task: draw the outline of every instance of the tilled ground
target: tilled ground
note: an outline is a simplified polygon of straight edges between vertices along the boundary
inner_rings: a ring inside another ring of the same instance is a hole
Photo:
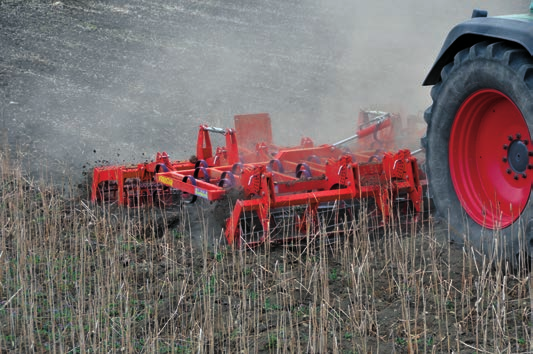
[[[135,0],[106,2],[65,0],[61,1],[1,1],[0,6],[0,84],[1,124],[11,144],[24,154],[35,172],[45,165],[50,173],[77,179],[84,168],[101,162],[133,162],[151,158],[156,151],[165,150],[174,158],[187,158],[193,150],[196,128],[200,122],[223,127],[231,126],[234,114],[271,112],[278,142],[297,142],[301,136],[310,136],[320,143],[337,141],[354,130],[357,110],[370,107],[416,115],[426,107],[429,95],[420,85],[451,25],[469,16],[471,4],[442,2],[433,4],[412,0],[393,7],[387,0],[364,4],[339,0],[328,2],[314,0],[293,2],[279,1],[145,1]],[[526,7],[522,1],[507,5],[492,5],[491,11],[520,11]],[[434,14],[450,13],[449,18]]]
[[[342,33],[335,33],[317,3],[288,4],[283,1],[276,2],[186,1],[134,1],[105,3],[101,2],[60,1],[54,2],[2,2],[2,55],[0,65],[1,80],[4,95],[3,124],[8,130],[11,143],[22,147],[31,158],[44,157],[77,171],[84,163],[96,160],[131,161],[150,157],[156,150],[168,150],[176,159],[193,150],[195,130],[199,123],[228,126],[234,114],[268,111],[296,138],[306,129],[297,129],[304,118],[317,125],[320,118],[321,100],[333,86],[340,54]]]

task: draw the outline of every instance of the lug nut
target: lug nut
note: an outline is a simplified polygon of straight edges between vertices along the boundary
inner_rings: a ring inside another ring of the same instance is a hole
[[[515,174],[514,177],[515,180],[518,180],[519,178],[518,174]]]
[[[511,169],[508,169],[506,170],[507,174],[511,174],[512,170],[511,172]]]
[[[521,139],[521,134],[519,133],[516,134],[516,139],[519,140]]]
[[[526,173],[522,173],[522,176],[524,179],[527,178],[527,174]]]
[[[502,160],[504,163],[508,161],[506,157],[503,157]]]
[[[529,140],[523,140],[524,145],[528,145],[529,144]]]
[[[529,156],[533,156],[533,151],[529,151],[528,154]]]
[[[507,150],[508,149],[508,145],[506,144],[504,144],[503,147],[504,150]]]
[[[526,167],[531,170],[532,168],[533,170],[533,165],[530,164]]]
[[[508,138],[509,141],[513,141],[513,136],[511,135],[509,135]]]

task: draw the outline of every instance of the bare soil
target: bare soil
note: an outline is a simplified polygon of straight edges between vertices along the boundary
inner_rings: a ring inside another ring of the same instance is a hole
[[[427,4],[419,0],[411,0],[392,7],[388,1],[377,1],[369,5],[340,0],[328,2],[313,0],[290,3],[283,1],[164,1],[31,1],[5,0],[0,3],[0,38],[2,45],[0,60],[0,124],[13,147],[22,152],[30,168],[36,173],[44,167],[52,174],[75,180],[93,164],[131,162],[151,159],[157,151],[165,150],[175,159],[187,158],[192,153],[197,125],[201,123],[230,128],[234,114],[270,112],[278,142],[295,143],[303,136],[309,136],[319,143],[338,141],[352,133],[359,108],[376,108],[418,116],[429,103],[429,93],[420,84],[431,65],[448,30],[456,23],[469,17],[471,8],[483,5],[493,14],[525,11],[527,0],[504,5],[496,2],[468,3],[458,1]],[[409,147],[418,148],[417,135]],[[421,129],[409,126],[416,135]]]

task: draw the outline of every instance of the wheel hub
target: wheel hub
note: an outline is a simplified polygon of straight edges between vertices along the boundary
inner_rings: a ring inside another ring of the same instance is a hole
[[[508,162],[511,172],[515,172],[515,176],[518,174],[525,178],[526,177],[525,173],[529,165],[529,152],[527,146],[530,142],[527,140],[520,140],[520,134],[516,134],[516,139],[511,136],[509,138],[510,142],[511,141],[510,145],[504,144],[504,150],[508,150],[507,156],[504,160],[504,162]]]

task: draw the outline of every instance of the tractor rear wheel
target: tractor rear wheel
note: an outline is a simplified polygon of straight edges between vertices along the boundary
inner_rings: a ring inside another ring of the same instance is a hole
[[[423,142],[426,148],[427,165],[431,196],[437,209],[437,215],[449,223],[453,240],[460,243],[465,241],[483,254],[494,260],[508,260],[515,266],[533,255],[533,201],[530,197],[533,178],[533,144],[530,139],[533,126],[533,60],[527,51],[515,44],[504,42],[480,42],[456,54],[454,61],[446,65],[441,72],[441,81],[433,87],[431,93],[433,104],[426,110],[425,118],[428,125],[426,137]]]

